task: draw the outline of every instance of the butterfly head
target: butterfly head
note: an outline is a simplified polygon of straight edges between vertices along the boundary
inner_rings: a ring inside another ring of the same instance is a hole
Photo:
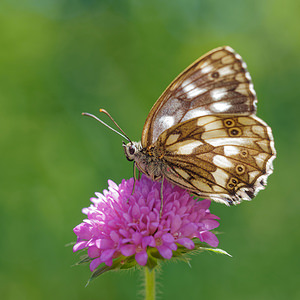
[[[137,153],[139,153],[141,151],[142,147],[141,142],[131,142],[127,143],[127,144],[123,142],[123,146],[126,157],[128,161],[132,161],[135,160]]]

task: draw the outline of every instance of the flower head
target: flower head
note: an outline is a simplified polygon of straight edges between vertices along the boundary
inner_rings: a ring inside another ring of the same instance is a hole
[[[109,188],[102,193],[95,193],[96,198],[91,198],[92,206],[83,209],[83,213],[87,215],[87,219],[73,229],[77,237],[77,241],[73,248],[73,252],[87,248],[88,257],[91,259],[90,268],[93,272],[102,262],[111,267],[114,258],[125,257],[133,257],[138,264],[144,266],[149,264],[149,257],[154,250],[161,259],[170,259],[179,248],[194,249],[195,245],[195,239],[208,244],[213,247],[218,246],[218,240],[211,230],[219,226],[218,217],[209,212],[210,200],[197,201],[185,190],[164,181],[163,186],[163,209],[160,215],[161,201],[161,183],[152,181],[143,175],[140,180],[136,182],[134,193],[132,194],[134,179],[124,180],[119,186],[112,181],[108,180]]]

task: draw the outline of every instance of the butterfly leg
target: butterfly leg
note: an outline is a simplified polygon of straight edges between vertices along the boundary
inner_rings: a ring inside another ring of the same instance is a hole
[[[137,169],[135,161],[133,164],[133,172],[134,182],[132,192],[131,194],[132,196],[134,192],[137,179],[137,172],[136,171]]]
[[[163,204],[163,187],[164,177],[162,177],[161,188],[160,192],[161,198],[161,203],[160,214],[160,218],[162,216]]]

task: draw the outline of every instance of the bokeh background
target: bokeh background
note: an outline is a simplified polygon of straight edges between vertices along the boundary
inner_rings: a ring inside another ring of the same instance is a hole
[[[142,287],[142,274],[138,272],[107,273],[85,288],[85,284],[90,275],[88,266],[70,267],[80,259],[66,244],[76,239],[72,229],[83,220],[82,208],[88,206],[90,197],[107,187],[107,178],[118,182],[132,176],[132,167],[125,158],[119,137],[91,119],[82,117],[81,112],[86,111],[97,114],[101,106],[109,111],[132,139],[139,140],[144,122],[151,107],[165,87],[187,66],[201,55],[219,45],[229,45],[242,55],[252,76],[259,100],[258,113],[273,129],[278,156],[275,162],[275,172],[269,179],[267,189],[259,194],[252,202],[229,208],[219,204],[212,204],[211,211],[221,217],[220,247],[231,253],[233,258],[205,253],[192,258],[192,269],[185,263],[165,264],[159,275],[160,299],[300,299],[299,276],[299,200],[300,92],[299,78],[300,62],[300,2],[296,0],[280,0],[174,1],[156,0],[152,1],[132,0],[99,1],[87,0],[1,0],[0,5],[0,93],[1,189],[0,216],[1,232],[0,279],[1,299],[142,299],[138,292]]]

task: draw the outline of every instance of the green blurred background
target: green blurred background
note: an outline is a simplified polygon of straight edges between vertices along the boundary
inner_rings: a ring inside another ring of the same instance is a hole
[[[183,263],[165,264],[159,275],[160,299],[278,299],[300,299],[299,276],[299,189],[300,95],[299,91],[300,49],[300,2],[296,0],[280,0],[174,1],[155,1],[31,0],[1,0],[0,5],[0,53],[1,195],[0,220],[1,228],[0,289],[1,299],[141,299],[142,277],[140,272],[109,273],[99,278],[87,288],[83,287],[90,275],[88,266],[71,267],[79,258],[66,244],[76,239],[72,229],[83,220],[82,208],[89,205],[89,197],[107,187],[107,178],[118,182],[132,176],[132,167],[124,157],[120,138],[93,120],[81,116],[82,110],[97,114],[101,106],[109,111],[132,139],[140,139],[142,128],[149,110],[165,87],[187,66],[201,55],[219,45],[230,45],[246,60],[259,98],[258,113],[273,129],[278,157],[275,161],[275,172],[269,179],[267,189],[259,194],[252,202],[229,208],[219,204],[212,204],[211,211],[221,217],[220,247],[231,253],[233,258],[218,255],[204,254],[192,257],[192,268]]]

